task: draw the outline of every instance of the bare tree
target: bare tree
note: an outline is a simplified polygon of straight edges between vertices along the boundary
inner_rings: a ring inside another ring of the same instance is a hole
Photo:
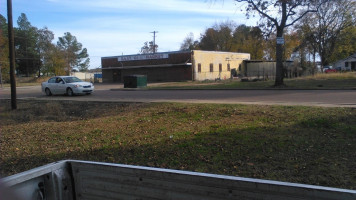
[[[319,4],[315,6],[314,0],[234,0],[238,2],[243,2],[247,3],[246,10],[245,8],[247,18],[254,13],[258,13],[261,19],[260,24],[272,31],[275,30],[277,38],[283,38],[285,28],[291,26],[308,14],[308,13],[317,11],[319,6],[327,0],[321,0]],[[276,60],[277,64],[276,69],[276,73],[275,86],[279,86],[284,85],[283,60],[283,44],[277,42],[276,47]]]
[[[153,41],[147,42],[147,41],[145,42],[143,47],[141,47],[141,49],[139,53],[142,54],[148,54],[157,52],[158,46],[156,43],[155,45]]]
[[[194,35],[191,31],[186,37],[182,43],[180,47],[180,50],[183,51],[188,50],[192,50],[196,49],[197,44],[198,46],[198,41],[195,41],[194,39]]]
[[[343,33],[344,30],[356,24],[356,2],[351,0],[339,0],[337,1],[329,1],[324,4],[319,8],[317,12],[308,14],[308,17],[304,18],[301,22],[298,28],[302,30],[304,35],[307,40],[309,45],[316,49],[320,57],[323,66],[329,65],[333,61],[332,56],[335,52],[335,48],[341,37],[340,37]],[[318,4],[322,0],[317,0],[316,3]]]

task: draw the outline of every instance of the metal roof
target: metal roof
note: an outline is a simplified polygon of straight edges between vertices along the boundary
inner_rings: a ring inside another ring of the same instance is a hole
[[[148,65],[134,66],[130,66],[124,67],[126,66],[118,67],[108,67],[102,68],[102,70],[119,69],[128,69],[145,68],[150,68],[163,67],[167,67],[184,66],[190,66],[193,64],[191,63],[182,63],[178,64],[166,64],[152,65]]]

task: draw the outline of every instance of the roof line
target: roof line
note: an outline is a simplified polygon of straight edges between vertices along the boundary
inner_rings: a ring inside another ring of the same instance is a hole
[[[132,54],[128,55],[114,56],[100,57],[103,59],[114,58],[125,57],[130,56],[147,55],[168,54],[186,53],[190,53],[192,51],[171,51],[169,52],[160,52],[156,53],[140,54]]]
[[[119,69],[128,69],[143,68],[147,68],[162,67],[166,67],[183,66],[190,66],[193,64],[191,63],[181,63],[179,64],[169,64],[153,65],[148,65],[134,66],[118,67],[112,67],[102,68],[102,70]]]

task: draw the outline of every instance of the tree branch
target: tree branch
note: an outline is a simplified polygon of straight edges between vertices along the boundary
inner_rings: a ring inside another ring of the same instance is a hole
[[[278,26],[278,21],[270,16],[262,10],[262,8],[260,9],[256,3],[252,0],[235,0],[238,2],[246,2],[253,6],[254,11],[255,10],[264,17],[271,21],[277,26]]]

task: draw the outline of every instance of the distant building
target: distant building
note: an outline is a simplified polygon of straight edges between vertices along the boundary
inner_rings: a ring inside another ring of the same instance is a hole
[[[247,60],[245,61],[244,62],[244,67],[240,70],[242,76],[250,78],[257,78],[268,79],[275,78],[276,74],[276,61],[271,61],[251,60]],[[283,63],[284,67],[285,77],[297,77],[300,72],[301,69],[294,68],[293,65],[293,61],[284,61]]]
[[[338,70],[353,71],[355,71],[356,69],[356,53],[344,59],[338,61],[333,64],[333,67]]]
[[[79,78],[80,79],[87,81],[93,80],[94,78],[94,73],[88,72],[71,72],[70,76],[71,74],[71,76],[75,76]]]
[[[348,57],[338,61],[333,64],[334,69],[349,71],[355,71],[356,69],[356,53]]]
[[[232,74],[231,71],[241,71],[244,60],[250,60],[250,54],[246,53],[221,52],[213,51],[206,51],[195,50],[191,51],[185,51],[167,52],[151,54],[123,55],[124,56],[101,57],[103,83],[122,83],[125,76],[132,75],[147,75],[147,82],[160,82],[198,80],[206,80],[227,79],[231,78]]]

